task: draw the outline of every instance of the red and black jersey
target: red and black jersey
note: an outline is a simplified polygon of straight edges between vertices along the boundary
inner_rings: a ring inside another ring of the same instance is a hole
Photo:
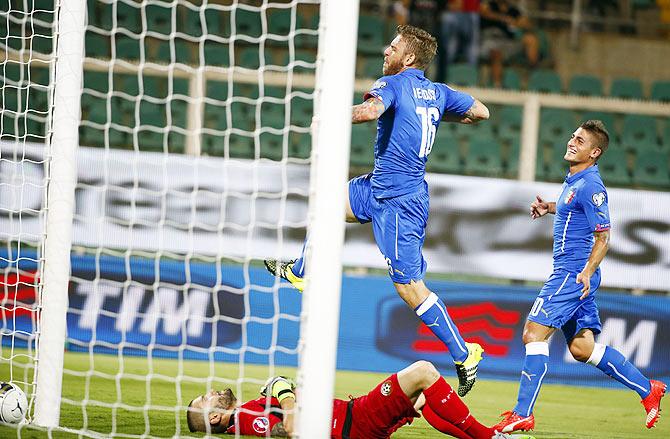
[[[270,407],[267,406],[268,400],[266,397],[259,397],[258,399],[252,400],[245,403],[237,409],[234,415],[234,424],[229,427],[226,431],[227,434],[233,434],[238,433],[242,435],[246,435],[264,437],[268,436],[274,426],[283,420],[283,416],[279,402],[276,398],[270,398]]]

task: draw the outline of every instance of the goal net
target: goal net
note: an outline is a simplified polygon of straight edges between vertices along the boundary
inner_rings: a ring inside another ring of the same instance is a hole
[[[2,320],[0,328],[0,380],[13,383],[24,390],[29,399],[29,413],[34,403],[36,381],[35,366],[40,325],[39,317],[42,286],[41,272],[44,264],[43,247],[45,236],[45,215],[47,186],[49,182],[49,166],[53,85],[52,75],[54,70],[54,2],[9,2],[4,2],[0,15],[0,308]]]
[[[19,0],[0,13],[0,62],[2,109],[0,172],[0,238],[2,242],[2,341],[0,380],[18,383],[32,401],[27,420],[90,437],[157,437],[190,435],[184,412],[191,399],[209,390],[231,388],[239,402],[257,398],[260,385],[277,374],[296,376],[305,386],[316,379],[297,365],[308,361],[305,327],[319,319],[318,311],[308,316],[309,300],[266,272],[261,261],[267,257],[283,259],[299,254],[308,222],[319,233],[319,215],[314,209],[319,159],[313,164],[312,142],[319,124],[314,102],[334,102],[316,75],[323,37],[318,30],[325,3],[314,0],[250,1],[176,1],[86,0],[85,26],[79,30],[84,47],[80,93],[63,93],[82,110],[77,120],[79,143],[68,169],[75,175],[71,257],[42,257],[58,233],[48,226],[56,178],[49,179],[55,147],[60,147],[58,109],[61,71],[77,67],[77,57],[66,58],[65,40],[78,30],[62,25],[84,0]],[[61,391],[37,386],[59,358],[44,354],[40,340],[58,331],[44,330],[45,300],[54,295],[44,264],[67,270],[71,262],[62,332],[66,332]],[[346,177],[348,128],[341,129],[349,115],[333,118],[341,158],[330,184]],[[343,67],[345,95],[352,96],[355,24],[348,67]],[[40,418],[40,400],[51,392],[57,393],[55,414]],[[336,250],[344,235],[335,228],[331,248]],[[327,399],[332,391],[332,369],[324,380]],[[259,418],[254,427],[269,433],[261,413],[251,413]],[[334,268],[337,279],[329,289],[339,289],[340,267]],[[314,273],[314,285],[326,282]]]

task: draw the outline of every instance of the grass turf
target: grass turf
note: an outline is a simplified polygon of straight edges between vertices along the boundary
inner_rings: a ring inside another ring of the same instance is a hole
[[[61,407],[61,425],[71,430],[96,432],[102,437],[127,434],[166,437],[189,435],[181,407],[210,386],[218,388],[231,387],[244,400],[256,397],[260,383],[271,374],[295,374],[291,368],[277,368],[271,372],[267,366],[244,365],[242,371],[237,364],[210,364],[198,361],[185,361],[180,364],[175,360],[132,357],[120,358],[115,356],[66,353],[65,366],[68,371],[64,376],[62,393],[64,401]],[[660,421],[657,428],[648,431],[644,426],[645,413],[635,393],[625,390],[549,385],[545,385],[535,410],[537,428],[533,433],[539,439],[569,439],[666,438],[670,437],[670,424]],[[493,381],[480,381],[465,400],[476,417],[485,424],[495,423],[500,412],[513,406],[516,398],[517,384],[513,382]],[[350,394],[357,396],[366,393],[384,378],[387,374],[341,371],[337,373],[336,396],[345,399]],[[445,436],[434,430],[422,419],[417,419],[412,426],[404,427],[393,438],[440,438]],[[0,426],[0,437],[43,438],[48,437],[47,432],[24,426],[20,428]],[[51,431],[51,438],[74,438],[78,435],[65,431]],[[9,375],[9,364],[3,361],[0,365],[0,378],[6,380]],[[255,378],[255,382],[237,380],[242,377]],[[455,386],[455,378],[447,377],[450,383]]]

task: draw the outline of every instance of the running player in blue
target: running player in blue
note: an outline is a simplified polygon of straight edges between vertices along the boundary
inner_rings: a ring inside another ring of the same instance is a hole
[[[444,84],[432,82],[424,77],[424,70],[434,58],[437,47],[436,39],[426,31],[412,26],[403,25],[398,27],[398,34],[384,52],[383,77],[376,81],[362,104],[353,107],[352,124],[377,120],[377,137],[374,148],[375,163],[373,172],[353,179],[349,183],[346,222],[372,223],[375,240],[389,267],[389,274],[400,296],[447,347],[454,360],[459,380],[458,394],[463,397],[474,385],[478,364],[482,357],[482,348],[477,344],[465,342],[450,317],[442,300],[427,288],[423,281],[427,266],[422,254],[429,209],[429,192],[424,178],[426,162],[433,146],[436,131],[441,120],[470,124],[489,118],[488,109],[480,102],[469,95],[454,90]],[[287,280],[301,291],[303,287],[304,262],[302,257],[294,261],[282,262],[272,259],[265,260],[266,267],[272,273]]]
[[[504,419],[494,427],[500,431],[531,430],[534,426],[533,410],[543,379],[548,372],[549,338],[558,328],[562,330],[571,353],[575,360],[590,364],[639,394],[647,414],[646,427],[652,428],[658,420],[661,399],[667,387],[663,382],[648,379],[616,349],[595,342],[595,336],[602,331],[595,295],[601,282],[600,264],[608,250],[610,231],[610,222],[607,192],[601,179],[596,162],[608,148],[609,134],[600,120],[590,120],[583,123],[570,137],[564,159],[569,162],[569,171],[557,202],[547,202],[538,196],[530,208],[531,218],[536,219],[549,213],[554,214],[553,272],[541,290],[529,313],[523,334],[526,352],[516,407],[512,411],[503,413]]]

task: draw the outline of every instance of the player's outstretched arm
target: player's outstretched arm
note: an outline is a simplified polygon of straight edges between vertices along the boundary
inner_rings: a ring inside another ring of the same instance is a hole
[[[352,113],[352,123],[355,124],[362,123],[378,119],[385,111],[385,105],[381,100],[375,97],[371,97],[362,103],[353,106]]]
[[[489,119],[490,114],[488,109],[483,103],[476,99],[475,99],[471,107],[462,115],[458,115],[451,113],[445,113],[443,120],[449,122],[455,122],[465,124],[471,124],[476,123],[480,121]]]

